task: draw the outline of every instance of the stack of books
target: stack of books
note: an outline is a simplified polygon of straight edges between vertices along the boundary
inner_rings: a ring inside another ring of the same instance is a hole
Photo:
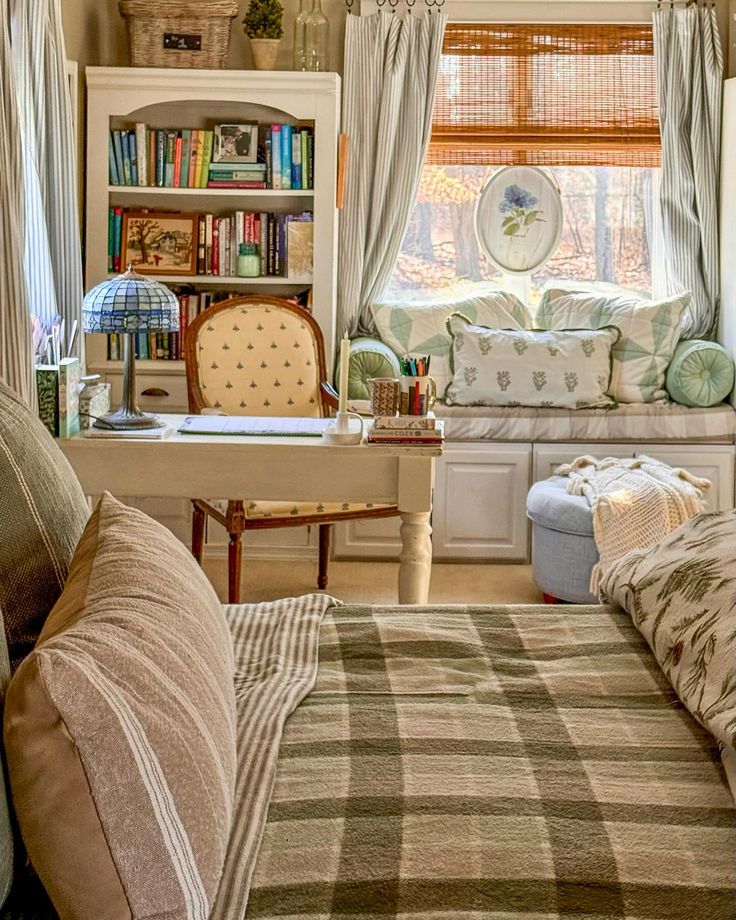
[[[208,188],[237,189],[266,189],[266,163],[234,163],[224,162],[210,162],[209,170]]]
[[[435,418],[433,412],[425,416],[380,416],[375,418],[369,430],[367,438],[368,443],[383,444],[404,444],[422,446],[443,444],[444,440],[444,422]]]

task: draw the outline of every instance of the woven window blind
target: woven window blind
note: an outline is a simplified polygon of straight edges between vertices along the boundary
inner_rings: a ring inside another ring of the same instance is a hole
[[[438,81],[428,162],[438,164],[495,165],[513,164],[658,166],[661,158],[652,29],[650,25],[612,25],[452,23],[447,25]]]

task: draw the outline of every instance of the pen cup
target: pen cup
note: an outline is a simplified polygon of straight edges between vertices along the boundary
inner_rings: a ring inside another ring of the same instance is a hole
[[[407,376],[401,376],[400,414],[411,416],[424,416],[432,409],[436,400],[436,383],[431,376]]]
[[[371,412],[374,417],[395,416],[399,408],[400,387],[398,378],[373,378],[370,382],[371,404]]]

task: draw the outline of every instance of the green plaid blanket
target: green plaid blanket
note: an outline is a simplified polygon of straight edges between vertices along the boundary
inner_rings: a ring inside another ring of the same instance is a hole
[[[642,639],[625,614],[592,607],[515,607],[424,609],[359,608],[331,607],[321,624],[318,683],[286,723],[266,826],[252,881],[246,917],[321,920],[393,918],[404,920],[587,920],[733,920],[736,916],[736,810],[724,779],[714,741],[681,707]]]

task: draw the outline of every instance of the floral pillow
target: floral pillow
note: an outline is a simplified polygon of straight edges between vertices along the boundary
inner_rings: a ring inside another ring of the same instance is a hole
[[[616,603],[625,609],[650,646],[655,657],[683,703],[698,720],[724,745],[736,750],[736,510],[698,515],[662,539],[657,545],[627,553],[605,575],[601,589],[601,600]]]
[[[611,407],[615,402],[606,394],[611,376],[611,349],[620,335],[615,327],[596,330],[538,331],[493,329],[471,323],[463,314],[453,314],[446,323],[453,340],[452,362],[453,376],[444,396],[449,405],[517,406],[577,408]]]

